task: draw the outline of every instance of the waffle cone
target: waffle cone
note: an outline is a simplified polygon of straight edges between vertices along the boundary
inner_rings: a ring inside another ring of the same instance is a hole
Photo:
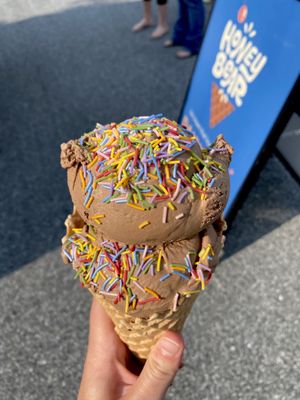
[[[176,311],[171,310],[167,310],[163,312],[154,313],[147,317],[136,317],[122,312],[117,309],[100,295],[92,291],[91,292],[93,295],[101,304],[113,322],[114,324],[116,333],[134,355],[141,360],[146,360],[152,347],[156,342],[162,333],[167,330],[171,330],[179,333],[182,329],[186,319],[190,312],[197,295],[182,298],[182,303],[178,305]]]

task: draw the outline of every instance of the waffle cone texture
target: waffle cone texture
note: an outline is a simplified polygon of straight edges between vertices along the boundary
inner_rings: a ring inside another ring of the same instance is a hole
[[[185,322],[197,297],[196,295],[184,298],[181,304],[177,307],[176,311],[170,310],[154,313],[148,317],[135,317],[117,310],[112,304],[108,302],[102,297],[93,292],[92,291],[93,296],[99,301],[113,322],[115,327],[115,330],[120,339],[126,344],[131,352],[138,358],[143,361],[146,360],[152,347],[157,341],[163,332],[169,330],[176,332],[181,332]]]

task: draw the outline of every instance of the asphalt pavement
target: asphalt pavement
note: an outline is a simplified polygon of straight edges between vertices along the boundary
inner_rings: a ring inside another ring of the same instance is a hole
[[[1,250],[0,259],[0,400],[75,399],[80,379],[87,340],[90,297],[73,278],[72,269],[62,263],[59,253],[60,239],[64,231],[63,221],[71,208],[65,174],[59,164],[59,144],[77,136],[94,127],[96,122],[120,121],[130,116],[161,112],[174,120],[178,117],[195,60],[180,61],[174,58],[175,50],[162,48],[162,40],[154,41],[148,38],[150,31],[132,34],[129,27],[140,17],[141,6],[139,1],[60,1],[16,0],[12,2],[0,0],[1,11],[0,24],[0,108],[1,112],[0,159],[1,182],[0,213]],[[298,400],[300,396],[298,373],[300,369],[300,238],[300,188],[276,157],[272,156],[238,214],[228,235],[223,259],[210,286],[198,299],[184,329],[186,345],[185,365],[176,378],[167,396],[168,400],[184,398],[194,400]],[[170,0],[170,24],[174,23],[176,16],[176,2]]]

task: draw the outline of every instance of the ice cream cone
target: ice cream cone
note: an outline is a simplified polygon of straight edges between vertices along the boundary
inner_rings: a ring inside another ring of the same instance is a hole
[[[182,297],[177,307],[176,311],[172,310],[167,310],[163,312],[154,313],[146,318],[134,317],[118,310],[101,296],[91,290],[92,294],[101,304],[115,325],[115,331],[122,341],[127,345],[129,349],[135,356],[141,360],[146,360],[151,349],[163,332],[167,330],[171,330],[180,333],[186,320],[197,297],[195,294],[188,297]]]
[[[97,125],[95,130],[85,134],[79,139],[61,145],[61,166],[67,169],[69,190],[74,204],[73,214],[69,215],[65,222],[67,233],[62,240],[62,256],[65,263],[71,263],[82,287],[86,287],[101,304],[113,322],[118,336],[139,359],[146,360],[152,347],[164,331],[171,330],[180,332],[195,300],[208,283],[217,265],[224,240],[223,231],[227,228],[222,216],[229,195],[229,183],[228,168],[233,150],[220,134],[209,148],[201,149],[195,137],[187,129],[159,115],[147,117],[134,117],[119,124],[112,123],[104,127]],[[221,104],[226,106],[226,113],[231,112],[227,103]],[[218,94],[214,88],[214,101]]]

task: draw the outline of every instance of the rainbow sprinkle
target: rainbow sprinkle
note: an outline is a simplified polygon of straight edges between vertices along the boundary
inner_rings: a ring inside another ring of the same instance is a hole
[[[79,277],[82,285],[86,287],[90,287],[102,295],[112,298],[115,304],[123,301],[126,313],[150,302],[162,300],[159,291],[154,290],[150,287],[143,287],[140,281],[140,277],[149,273],[153,276],[158,275],[157,279],[162,283],[174,275],[186,281],[192,279],[199,284],[199,289],[192,291],[184,291],[179,295],[190,295],[205,289],[212,274],[210,268],[204,264],[205,258],[211,257],[214,253],[210,244],[198,253],[194,252],[197,261],[192,264],[189,252],[185,258],[185,263],[181,264],[171,263],[167,272],[162,250],[154,247],[141,245],[129,246],[125,245],[121,246],[116,242],[106,240],[97,245],[95,237],[84,229],[73,229],[73,233],[64,246],[63,251],[69,262],[73,262],[73,266],[76,271],[75,277]],[[175,301],[172,308],[176,310],[179,293]],[[94,218],[103,218],[104,214],[94,215]]]
[[[85,196],[83,205],[88,208],[97,201],[105,203],[125,204],[139,211],[152,210],[160,201],[165,201],[170,212],[177,210],[173,202],[182,203],[188,199],[192,201],[196,199],[205,200],[210,193],[215,190],[215,176],[224,172],[223,165],[213,160],[212,156],[218,149],[202,149],[201,156],[197,155],[193,149],[197,144],[195,137],[190,131],[159,114],[145,117],[133,117],[118,124],[114,123],[105,126],[97,125],[95,130],[83,135],[76,143],[84,150],[88,160],[88,164],[81,167],[79,171],[81,186]],[[99,187],[109,192],[101,199],[95,198],[93,191]],[[167,211],[164,207],[162,222],[167,224],[168,218]],[[93,222],[100,224],[100,220],[96,217]]]

